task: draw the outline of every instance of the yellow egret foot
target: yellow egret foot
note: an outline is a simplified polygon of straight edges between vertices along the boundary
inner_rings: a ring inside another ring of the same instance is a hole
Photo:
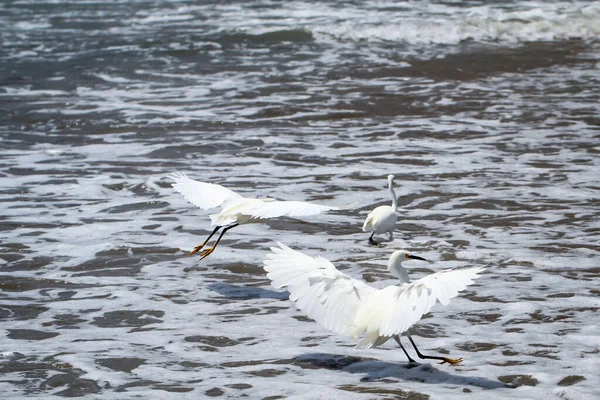
[[[447,363],[453,366],[461,362],[462,362],[462,358],[454,359],[446,357],[436,356],[432,356],[424,355],[420,352],[411,336],[407,331],[405,334],[408,338],[413,346],[419,358],[424,359],[428,359],[441,360],[440,364],[444,364]],[[399,338],[397,341],[399,342]]]
[[[224,234],[230,229],[234,227],[239,225],[237,222],[232,224],[225,227],[222,231],[218,238],[213,246],[206,249],[202,252],[200,260],[204,259],[211,254],[215,249],[219,243]],[[206,239],[204,243],[194,248],[190,254],[191,255],[195,254],[203,248],[211,237],[222,227],[218,225],[213,231],[210,236]]]
[[[442,364],[448,363],[453,366],[463,361],[463,359],[461,358],[454,359],[450,358],[444,357],[442,362],[439,363]]]
[[[205,244],[204,243],[200,245],[195,247],[192,251],[189,252],[190,257],[191,256],[197,253],[203,248]]]
[[[190,256],[195,254],[199,252],[207,243],[212,237],[215,233],[217,233],[221,226],[217,226],[207,238],[201,245],[197,246],[191,251],[189,253]]]
[[[210,255],[214,250],[216,246],[214,246],[206,249],[201,253],[201,257],[200,260],[202,260]]]

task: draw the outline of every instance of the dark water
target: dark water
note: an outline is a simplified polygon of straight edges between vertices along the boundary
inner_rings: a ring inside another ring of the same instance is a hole
[[[597,2],[424,2],[388,3],[370,2],[224,2],[161,1],[69,2],[4,1],[0,5],[0,243],[0,388],[7,398],[58,396],[226,398],[425,398],[485,396],[492,398],[596,398],[600,325],[599,255],[600,49],[600,8]],[[392,249],[406,248],[437,263],[410,266],[412,278],[446,268],[489,264],[487,274],[446,308],[437,307],[412,330],[422,350],[465,358],[456,368],[426,364],[408,370],[402,354],[390,342],[380,349],[355,350],[355,339],[333,335],[295,310],[285,294],[272,290],[260,265],[276,239],[310,255],[327,257],[343,271],[378,285],[394,283],[383,268]],[[342,205],[359,202],[358,208],[302,220],[285,219],[233,229],[212,256],[202,262],[186,254],[210,232],[209,217],[175,193],[165,175],[178,169],[201,181],[220,183],[245,195]],[[360,228],[368,211],[389,201],[385,176],[396,174],[402,216],[394,240],[379,248],[369,246]]]

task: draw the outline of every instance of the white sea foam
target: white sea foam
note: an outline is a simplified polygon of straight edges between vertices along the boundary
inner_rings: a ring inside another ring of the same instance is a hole
[[[600,5],[584,1],[519,2],[510,6],[493,4],[468,7],[461,4],[418,2],[395,3],[367,1],[358,5],[338,5],[323,3],[292,2],[269,8],[248,8],[238,5],[204,5],[184,6],[166,11],[162,9],[140,11],[127,22],[128,27],[114,27],[114,33],[126,34],[146,25],[157,24],[184,24],[190,29],[200,29],[216,32],[226,30],[258,35],[289,29],[304,29],[314,34],[317,40],[385,41],[406,43],[415,45],[432,44],[455,44],[467,41],[501,43],[515,43],[574,39],[595,40],[600,36]],[[32,22],[21,21],[14,25],[16,29],[25,30],[44,29],[52,27],[47,21]],[[197,19],[198,15],[209,17],[210,26]]]
[[[24,21],[20,21],[15,24],[15,27],[19,29],[26,30],[34,30],[50,28],[51,24],[47,22],[36,22]]]
[[[519,42],[560,40],[576,38],[583,39],[596,39],[600,34],[600,6],[586,2],[550,3],[527,3],[522,5],[520,9],[508,9],[504,7],[486,6],[466,8],[442,6],[434,13],[428,8],[429,15],[416,4],[409,4],[406,11],[393,13],[386,9],[374,11],[361,15],[348,10],[342,12],[346,16],[341,23],[335,23],[312,28],[314,32],[344,39],[361,40],[375,40],[398,41],[410,43],[423,43],[454,44],[468,40],[478,42]],[[421,7],[432,7],[425,4]]]
[[[170,23],[180,21],[184,21],[189,20],[194,18],[194,15],[184,14],[163,14],[161,15],[151,15],[140,19],[134,22],[142,24],[166,23]]]
[[[94,75],[107,82],[120,83],[128,83],[132,82],[132,81],[126,78],[116,76],[112,76],[107,74],[94,74]]]
[[[332,38],[347,40],[379,40],[417,44],[433,43],[442,44],[454,44],[465,41],[486,42],[523,42],[574,39],[596,39],[600,34],[600,8],[599,4],[582,1],[570,2],[521,2],[510,7],[503,5],[488,5],[465,7],[461,4],[436,4],[425,2],[390,3],[369,1],[358,5],[332,5],[325,3],[314,4],[295,2],[269,9],[242,9],[234,5],[210,10],[213,21],[220,26],[257,35],[280,30],[301,27],[315,34],[318,40],[328,40]],[[192,10],[188,7],[179,10],[184,16]],[[194,12],[207,12],[203,7],[197,7]]]

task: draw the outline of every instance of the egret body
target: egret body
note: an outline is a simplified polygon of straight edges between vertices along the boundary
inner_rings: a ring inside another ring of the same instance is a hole
[[[264,262],[264,268],[274,287],[287,289],[293,302],[311,318],[335,333],[351,335],[355,337],[364,333],[364,338],[357,344],[357,348],[368,348],[382,344],[391,338],[395,339],[406,355],[410,362],[414,362],[400,342],[400,335],[405,334],[414,346],[418,356],[424,359],[436,359],[453,365],[463,360],[437,356],[428,356],[421,354],[407,330],[414,324],[438,302],[446,305],[477,278],[484,268],[475,268],[441,271],[412,282],[409,281],[407,270],[402,266],[402,262],[408,259],[425,260],[402,250],[396,251],[389,258],[388,267],[389,272],[400,280],[399,284],[377,289],[360,280],[351,277],[341,272],[329,261],[321,257],[313,258],[279,243],[279,247],[273,247]]]
[[[379,206],[369,213],[363,225],[363,232],[371,232],[369,239],[370,244],[378,245],[373,238],[374,234],[387,233],[389,234],[389,241],[393,240],[393,231],[398,218],[397,211],[397,198],[393,187],[394,179],[394,175],[389,174],[388,177],[388,185],[392,198],[392,206]]]

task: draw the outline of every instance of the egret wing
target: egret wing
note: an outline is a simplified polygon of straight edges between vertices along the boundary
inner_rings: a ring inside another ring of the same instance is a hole
[[[324,258],[318,257],[314,258],[292,249],[278,242],[279,247],[273,247],[264,262],[264,268],[267,272],[267,276],[275,288],[286,288],[290,293],[290,298],[300,310],[304,311],[308,316],[335,333],[349,333],[349,329],[358,305],[363,298],[376,291],[374,288],[337,270],[333,264]]]
[[[239,194],[218,184],[207,183],[201,182],[191,179],[184,173],[177,172],[167,176],[175,181],[172,185],[175,190],[183,195],[186,200],[200,208],[205,210],[217,207],[229,201],[242,198]]]
[[[373,212],[372,210],[367,216],[363,224],[362,230],[364,231],[362,232],[367,232],[372,230]]]
[[[391,336],[402,333],[419,320],[438,302],[445,305],[461,291],[475,282],[473,282],[485,268],[468,268],[470,269],[451,270],[443,271],[429,275],[416,281],[398,286],[388,286],[369,298],[358,309],[354,321],[353,333],[357,334],[363,331],[368,333],[377,332],[382,336]]]
[[[285,216],[292,217],[296,217],[314,215],[333,210],[339,210],[348,208],[353,206],[341,207],[328,206],[306,202],[298,201],[279,201],[269,199],[270,201],[264,203],[259,207],[249,210],[249,215],[253,218],[263,219],[281,217]]]

